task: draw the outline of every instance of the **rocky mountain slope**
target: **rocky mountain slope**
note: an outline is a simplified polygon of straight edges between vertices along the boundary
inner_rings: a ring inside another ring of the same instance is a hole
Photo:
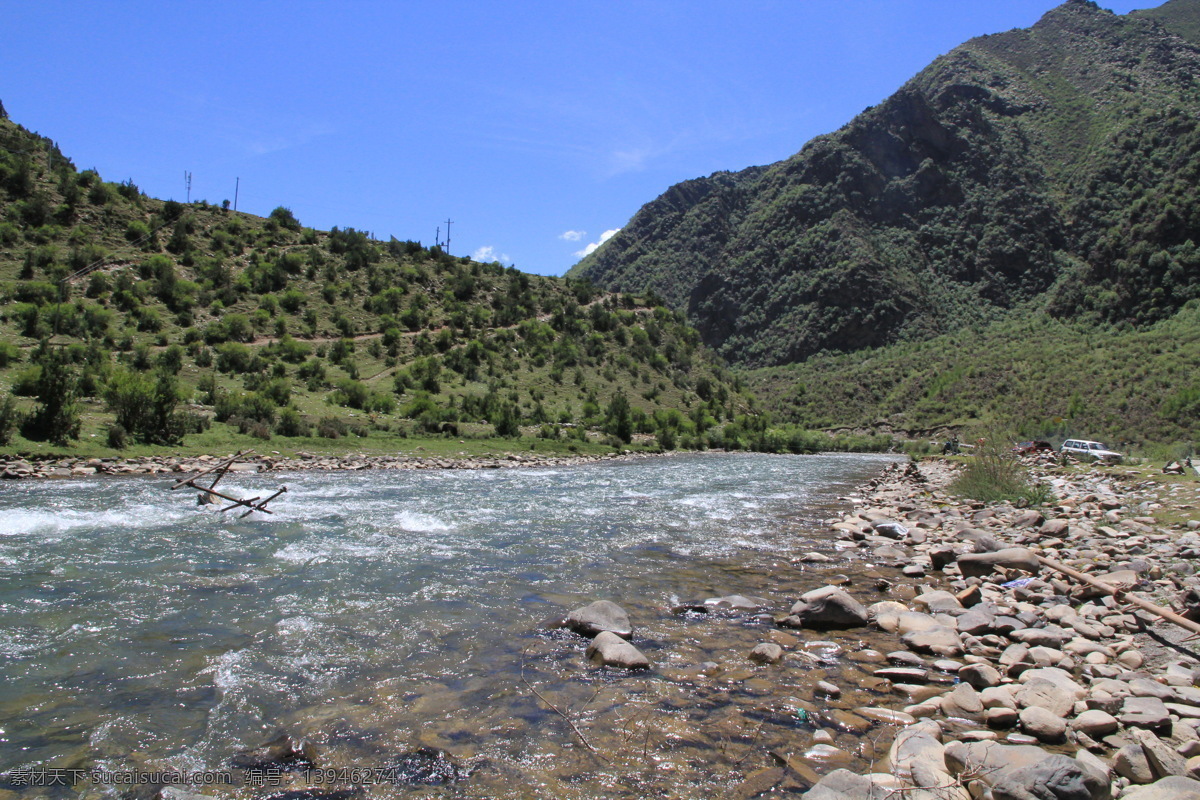
[[[1093,323],[1149,324],[1169,317],[1198,294],[1200,208],[1195,189],[1200,172],[1200,47],[1200,0],[1174,0],[1157,9],[1119,17],[1085,0],[1068,0],[1029,29],[979,37],[940,57],[879,106],[868,109],[839,131],[810,141],[798,154],[770,166],[710,176],[676,185],[642,208],[622,231],[569,272],[611,290],[656,292],[689,316],[707,342],[738,365],[786,365],[824,351],[851,351],[926,338],[997,320],[1015,308]]]

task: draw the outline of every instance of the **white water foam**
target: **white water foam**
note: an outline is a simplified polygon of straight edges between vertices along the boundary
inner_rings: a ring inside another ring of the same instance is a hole
[[[416,533],[438,532],[451,530],[451,525],[435,516],[418,512],[408,511],[402,511],[393,515],[393,519],[398,523],[403,530]]]

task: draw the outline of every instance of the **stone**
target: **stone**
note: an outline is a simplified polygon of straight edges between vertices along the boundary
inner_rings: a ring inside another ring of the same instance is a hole
[[[948,717],[955,717],[975,721],[983,721],[985,717],[985,711],[983,703],[977,691],[970,685],[966,683],[961,683],[950,692],[942,697],[942,711]]]
[[[1033,553],[1025,548],[1008,548],[997,551],[962,555],[956,560],[962,575],[966,578],[976,577],[983,578],[990,576],[998,568],[1014,569],[1036,574],[1040,573],[1040,564]]]
[[[971,789],[972,796],[979,797],[990,790],[993,800],[1109,800],[1109,786],[1103,775],[1089,765],[1063,755],[1051,755],[1035,745],[1002,745],[992,742],[966,743],[956,742],[945,746],[945,760],[948,770]]]
[[[1046,647],[1056,649],[1060,649],[1075,636],[1073,631],[1068,631],[1058,626],[1051,625],[1041,628],[1027,628],[1013,631],[1010,635],[1010,639],[1035,647]]]
[[[917,721],[914,717],[907,713],[890,709],[870,707],[860,707],[854,709],[854,713],[861,717],[874,721],[892,725],[912,725]]]
[[[1071,722],[1072,729],[1082,732],[1095,740],[1116,732],[1119,726],[1117,719],[1104,711],[1093,709],[1082,713]]]
[[[1052,683],[1075,701],[1081,700],[1087,696],[1088,690],[1079,684],[1068,671],[1058,668],[1043,668],[1025,671],[1021,677],[1021,682],[1027,684],[1035,680],[1042,680]]]
[[[611,601],[601,600],[571,611],[566,620],[567,626],[581,635],[593,637],[603,632],[609,632],[626,639],[632,636],[633,630],[626,612],[619,606]]]
[[[1121,711],[1118,719],[1123,726],[1149,729],[1156,731],[1169,731],[1171,724],[1170,714],[1164,703],[1157,698],[1147,697],[1128,697],[1123,700]]]
[[[929,629],[912,631],[901,636],[901,642],[907,647],[918,652],[950,657],[960,655],[964,652],[962,641],[956,631],[941,625]]]
[[[901,614],[909,611],[908,607],[904,604],[896,601],[883,601],[872,604],[867,609],[869,621],[878,625],[882,617],[886,617],[894,620]],[[894,621],[890,630],[896,630]]]
[[[1008,729],[1013,727],[1019,722],[1019,715],[1017,710],[1003,707],[992,707],[985,711],[985,721],[989,728],[1004,729]]]
[[[611,631],[601,631],[593,640],[587,650],[587,658],[598,661],[603,665],[633,670],[649,668],[650,664],[648,658],[632,644]]]
[[[239,751],[230,760],[232,767],[248,769],[254,768],[263,769],[287,770],[312,768],[316,765],[317,757],[316,749],[308,740],[295,740],[285,732],[281,732],[275,738],[256,748]]]
[[[898,615],[896,631],[902,635],[916,631],[927,630],[945,626],[931,615],[922,612],[908,611]]]
[[[1014,712],[1018,710],[1013,694],[1013,687],[1007,686],[987,687],[981,691],[980,696],[985,708],[1004,708],[1013,710]]]
[[[889,760],[895,773],[907,784],[919,789],[937,789],[937,796],[943,800],[971,800],[965,787],[957,786],[946,766],[945,748],[927,727],[927,722],[918,726],[901,731],[896,736],[889,753]]]
[[[420,785],[442,785],[454,783],[464,776],[464,772],[447,752],[433,747],[420,747],[402,754],[389,767],[390,780],[397,784]]]
[[[792,608],[790,614],[785,622],[793,627],[822,629],[862,627],[868,623],[868,615],[866,609],[846,592],[835,587],[829,586],[806,593]]]
[[[1021,709],[1041,708],[1060,718],[1070,714],[1073,710],[1076,699],[1049,681],[1041,678],[1037,678],[1024,684],[1017,692],[1014,699]]]
[[[1121,800],[1200,800],[1200,781],[1180,776],[1176,776],[1162,779],[1150,785],[1137,789],[1122,796]]]
[[[779,784],[784,778],[786,774],[782,767],[772,767],[757,770],[746,776],[733,792],[733,798],[752,798],[769,791]]]
[[[1063,519],[1060,518],[1048,520],[1041,525],[1038,532],[1043,536],[1058,538],[1065,538],[1068,532],[1070,523],[1068,519]]]
[[[815,685],[816,693],[832,698],[837,698],[841,696],[842,690],[834,684],[824,680],[820,680]]]
[[[892,539],[901,540],[905,539],[909,533],[909,529],[900,523],[892,521],[878,521],[872,524],[873,531],[878,534]]]
[[[1135,743],[1130,743],[1118,749],[1111,759],[1111,765],[1114,772],[1118,775],[1136,784],[1149,784],[1155,780],[1154,773],[1140,745]]]
[[[749,654],[749,659],[756,663],[766,665],[771,664],[775,664],[782,660],[784,652],[780,645],[773,643],[760,643],[753,648]]]
[[[1044,516],[1038,510],[1028,510],[1023,512],[1013,520],[1012,525],[1015,528],[1040,527],[1045,520]]]
[[[958,532],[955,536],[957,540],[968,543],[973,547],[974,553],[986,553],[997,552],[1003,548],[996,538],[989,532],[977,529],[965,529]]]
[[[769,609],[771,605],[770,601],[763,598],[740,595],[730,595],[725,597],[710,598],[704,599],[704,606],[709,608],[728,609],[738,611],[759,611]]]
[[[1141,652],[1135,649],[1131,649],[1120,653],[1117,657],[1117,661],[1123,666],[1131,670],[1136,670],[1141,668],[1144,664],[1145,659]]]
[[[921,594],[913,599],[913,605],[935,614],[950,611],[961,611],[963,607],[953,593],[938,590]]]
[[[959,679],[977,689],[981,690],[999,685],[1002,680],[1002,674],[988,663],[966,665],[957,672]]]
[[[890,775],[882,774],[858,775],[846,769],[837,769],[821,778],[811,789],[801,796],[807,800],[889,800],[892,796],[893,782]]]
[[[923,684],[929,681],[929,670],[913,667],[887,667],[873,671],[873,676],[899,683],[910,683]]]
[[[1077,760],[1065,755],[1058,754],[1049,756],[1033,765],[1004,771],[992,788],[992,800],[1099,800],[1110,797],[1109,786],[1093,771],[1085,768]]]
[[[1040,706],[1029,706],[1021,711],[1019,715],[1020,728],[1026,733],[1036,737],[1039,741],[1049,743],[1058,743],[1066,740],[1067,724],[1061,717]]]
[[[989,604],[982,604],[974,607],[958,617],[955,622],[957,629],[961,634],[979,636],[991,632],[995,623],[996,615],[994,611],[994,607]]]
[[[1144,678],[1136,678],[1128,682],[1130,693],[1136,697],[1155,697],[1166,702],[1176,700],[1176,694],[1173,688],[1161,683]]]
[[[1134,729],[1129,732],[1129,736],[1140,745],[1156,779],[1177,775],[1183,775],[1186,771],[1186,762],[1184,758],[1152,732],[1148,730]]]

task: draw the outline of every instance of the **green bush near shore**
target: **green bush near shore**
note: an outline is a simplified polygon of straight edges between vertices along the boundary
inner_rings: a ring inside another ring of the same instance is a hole
[[[967,460],[963,473],[951,484],[950,491],[960,497],[988,503],[1009,502],[1021,505],[1040,505],[1049,501],[1051,494],[1048,486],[1032,481],[1027,470],[1008,448],[1009,437],[988,436],[984,443],[976,447],[972,456]]]

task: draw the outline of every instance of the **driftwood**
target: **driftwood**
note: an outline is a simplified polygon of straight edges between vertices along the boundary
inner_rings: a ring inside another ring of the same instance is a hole
[[[230,469],[239,459],[254,451],[239,451],[237,454],[219,464],[180,481],[169,488],[173,491],[186,486],[198,490],[201,503],[214,502],[218,499],[227,501],[231,504],[220,509],[221,513],[240,507],[248,509],[238,517],[243,518],[256,511],[271,514],[275,513],[266,507],[268,503],[287,491],[287,486],[282,487],[263,501],[260,495],[245,500],[216,490],[216,486]],[[197,483],[199,478],[216,473],[211,485],[207,486]]]
[[[1122,588],[1112,586],[1087,574],[1041,556],[1037,556],[1037,560],[1045,566],[1089,585],[1123,602],[1127,602],[1191,632],[1200,637],[1200,624],[1189,619],[1173,611],[1133,594]]]

